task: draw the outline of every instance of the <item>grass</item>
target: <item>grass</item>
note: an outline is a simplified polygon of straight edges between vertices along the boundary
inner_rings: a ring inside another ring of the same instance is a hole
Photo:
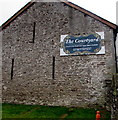
[[[48,118],[52,119],[59,118],[64,118],[62,119],[67,118],[65,119],[79,118],[83,120],[95,120],[95,118],[96,110],[92,108],[82,109],[84,108],[75,108],[61,107],[57,106],[53,107],[49,106],[30,105],[26,105],[10,104],[3,104],[2,107],[2,116],[3,120],[5,118],[38,118],[36,119],[41,118]],[[109,112],[104,109],[96,109],[101,111],[101,118],[104,118],[102,119],[100,120],[110,120],[110,112]]]

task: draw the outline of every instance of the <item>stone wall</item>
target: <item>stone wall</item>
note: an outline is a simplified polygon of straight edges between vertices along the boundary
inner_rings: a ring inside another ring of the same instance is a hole
[[[105,80],[112,80],[111,73],[115,72],[115,65],[113,31],[111,28],[89,16],[63,3],[45,3],[37,2],[15,19],[7,28],[3,30],[3,64],[2,68],[3,72],[3,102],[14,103],[34,104],[47,105],[76,106],[81,107],[85,107],[95,105],[95,104],[104,106],[106,102],[105,98],[106,94]],[[102,44],[105,46],[105,55],[90,55],[72,56],[68,56],[60,57],[60,36],[68,34],[71,35],[85,34],[90,33],[101,32],[102,30],[104,33],[104,40]],[[34,31],[36,36],[34,37]],[[55,70],[53,69],[55,66]],[[34,30],[35,25],[35,31]]]
[[[110,100],[109,100],[111,103],[111,116],[112,120],[118,120],[118,74],[114,74],[113,77],[113,78],[110,91],[108,92],[110,92],[109,95]]]

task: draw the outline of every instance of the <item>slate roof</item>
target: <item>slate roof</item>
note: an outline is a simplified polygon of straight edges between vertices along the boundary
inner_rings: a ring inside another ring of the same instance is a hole
[[[74,3],[64,0],[59,0],[69,6],[73,7],[73,8],[77,9],[87,15],[90,16],[95,19],[105,24],[113,29],[115,29],[115,31],[118,27],[117,25],[112,23],[105,19],[99,16],[98,16],[95,14],[79,6],[74,4]],[[4,29],[14,20],[22,13],[35,3],[36,2],[30,2],[28,3],[15,14],[9,19],[0,27],[2,31]]]

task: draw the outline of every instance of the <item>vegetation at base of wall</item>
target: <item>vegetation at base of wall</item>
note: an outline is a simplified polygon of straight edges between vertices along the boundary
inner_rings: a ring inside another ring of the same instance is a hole
[[[112,76],[111,86],[112,92],[112,93],[114,96],[118,96],[118,73],[110,73],[108,74]]]
[[[118,82],[117,84],[118,80],[118,73],[114,74],[113,75],[112,83],[113,95],[116,96],[118,95],[117,88],[118,90]]]
[[[3,104],[2,107],[2,116],[3,120],[6,118],[35,118],[39,119],[37,118],[47,118],[51,119],[60,118],[58,119],[63,118],[61,119],[67,118],[65,119],[79,118],[83,120],[85,120],[87,117],[87,120],[95,120],[96,111],[100,111],[101,113],[101,120],[110,120],[110,112],[105,110],[106,109],[98,108],[97,109],[91,108],[85,108],[87,109],[81,108],[75,108],[54,106],[55,107],[50,106],[46,106],[32,105],[10,104]]]

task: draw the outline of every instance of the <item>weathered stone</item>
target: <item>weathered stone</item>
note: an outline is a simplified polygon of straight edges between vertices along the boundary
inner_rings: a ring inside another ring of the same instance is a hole
[[[3,36],[2,41],[3,39],[3,64],[2,68],[3,72],[3,102],[21,103],[30,104],[51,105],[72,106],[85,107],[98,104],[104,106],[104,104],[107,104],[106,99],[106,94],[107,85],[105,88],[105,80],[113,79],[111,73],[115,73],[115,64],[114,41],[114,36],[113,29],[99,21],[87,15],[86,16],[81,12],[63,3],[47,3],[49,2],[44,3],[38,2],[33,5],[26,11],[25,11],[13,21],[9,25],[7,28],[2,31]],[[72,56],[68,56],[60,57],[60,39],[61,35],[74,35],[92,33],[99,32],[104,31],[104,39],[101,45],[105,46],[105,55],[90,55]],[[55,57],[55,67],[54,80],[52,74],[52,69],[53,57]],[[34,21],[36,23],[35,30],[35,36],[34,43],[31,43],[33,39],[33,25]],[[11,75],[12,59],[14,59],[13,75],[13,79],[11,79]]]

